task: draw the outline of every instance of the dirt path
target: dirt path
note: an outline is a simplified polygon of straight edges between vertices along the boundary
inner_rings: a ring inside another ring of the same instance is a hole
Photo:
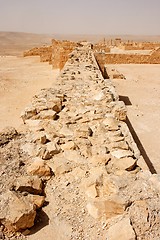
[[[112,66],[117,69],[126,76],[126,80],[114,80],[117,90],[119,95],[128,97],[130,99],[124,98],[129,105],[129,99],[132,104],[127,106],[128,110],[128,117],[138,137],[146,152],[146,158],[151,161],[156,171],[160,174],[160,159],[159,155],[160,133],[160,76],[160,65],[136,65],[130,64],[132,65],[118,65]]]
[[[59,71],[55,70],[53,71],[51,66],[47,63],[40,63],[39,57],[29,57],[25,58],[21,57],[16,57],[10,56],[12,57],[0,57],[0,107],[1,111],[0,118],[0,130],[9,125],[10,126],[18,127],[22,122],[20,118],[20,113],[29,102],[33,95],[40,91],[40,89],[44,88],[51,87],[51,86],[58,75]]]

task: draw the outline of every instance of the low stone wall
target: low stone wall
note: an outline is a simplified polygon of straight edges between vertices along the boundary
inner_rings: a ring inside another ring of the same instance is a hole
[[[160,47],[160,43],[152,43],[148,42],[150,43],[132,43],[128,44],[126,43],[122,44],[123,45],[119,47],[122,49],[127,50],[155,50],[155,49]]]
[[[104,66],[107,64],[160,64],[160,48],[159,48],[155,50],[149,55],[145,55],[131,54],[113,54],[95,53],[95,55],[96,59],[100,67],[102,72],[104,73]]]
[[[40,47],[36,47],[24,52],[24,56],[23,54],[24,57],[31,56],[40,56],[40,61],[43,62],[47,62],[51,63],[52,57],[52,46],[44,46]]]
[[[120,239],[120,235],[124,239],[158,239],[160,235],[159,220],[160,201],[159,176],[153,175],[148,171],[144,172],[138,167],[141,158],[140,153],[133,139],[125,122],[126,116],[126,109],[124,103],[120,101],[110,79],[104,80],[98,66],[92,50],[81,46],[73,51],[61,72],[54,86],[48,89],[44,89],[34,97],[29,105],[22,114],[24,125],[23,135],[21,135],[20,153],[26,152],[28,159],[23,159],[23,164],[18,163],[23,167],[24,180],[17,179],[12,188],[2,194],[1,201],[0,221],[7,229],[16,231],[30,227],[34,224],[36,209],[43,206],[45,195],[49,203],[47,214],[53,229],[53,239],[83,239],[87,240],[104,239]],[[13,134],[15,137],[15,130],[6,141],[0,141],[8,146]],[[58,231],[58,237],[54,236]],[[16,144],[16,139],[12,144]],[[13,206],[18,204],[18,208]]]
[[[93,50],[96,52],[100,52],[109,53],[110,52],[110,48],[107,46],[103,44],[94,44],[93,46]]]

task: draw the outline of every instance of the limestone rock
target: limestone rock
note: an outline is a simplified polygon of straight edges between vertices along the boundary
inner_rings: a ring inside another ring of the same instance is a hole
[[[41,179],[37,176],[22,176],[24,177],[20,177],[17,179],[16,180],[14,189],[17,191],[23,192],[27,192],[33,194],[41,194],[42,192],[42,187],[43,187]]]
[[[36,143],[46,144],[47,142],[48,141],[49,141],[47,138],[46,134],[43,132],[37,132],[39,133],[35,133],[33,138],[33,142]]]
[[[29,195],[24,198],[27,198],[30,203],[34,205],[36,205],[37,210],[38,209],[42,207],[45,201],[45,197],[44,196],[34,195],[29,194]]]
[[[96,154],[98,155],[94,155],[91,157],[89,157],[89,161],[93,166],[104,165],[108,163],[109,160],[110,162],[111,156],[110,154],[102,154],[104,155],[100,154]]]
[[[114,118],[112,117],[108,118],[106,118],[103,122],[103,123],[107,128],[108,130],[115,131],[119,129],[118,121]]]
[[[86,191],[86,195],[90,198],[94,198],[98,197],[98,192],[96,186],[96,184],[92,184],[92,185],[88,187]]]
[[[53,110],[43,110],[45,111],[41,111],[37,116],[38,119],[49,120],[55,120],[57,117],[57,112]]]
[[[24,112],[21,113],[21,117],[24,123],[25,123],[25,120],[29,119],[36,115],[37,114],[37,110],[33,107],[31,106],[26,108],[25,108]]]
[[[113,149],[119,149],[128,150],[129,148],[128,144],[124,141],[120,141],[116,142],[112,142],[110,143],[110,147]]]
[[[27,168],[27,172],[32,175],[36,175],[40,177],[47,177],[51,176],[51,170],[47,164],[46,165],[45,161],[38,157],[35,158],[31,161],[33,161]]]
[[[52,158],[52,157],[60,152],[60,148],[59,147],[56,143],[52,142],[47,143],[44,147],[40,148],[40,149],[37,155],[39,156],[44,160],[48,160]]]
[[[74,142],[72,141],[70,141],[66,143],[61,145],[61,149],[64,151],[65,150],[75,150],[76,148],[76,146]]]
[[[125,204],[120,198],[119,200],[117,196],[117,198],[107,199],[106,200],[102,199],[98,199],[94,201],[90,201],[87,205],[87,209],[89,213],[93,218],[98,219],[103,219],[101,218],[109,219],[116,216],[123,214],[125,210]]]
[[[7,127],[3,129],[0,133],[0,146],[7,143],[16,136],[17,136],[18,133],[17,132],[15,128],[11,127]]]
[[[67,137],[72,136],[73,136],[73,131],[69,129],[69,127],[64,125],[60,130],[59,133],[65,136],[65,137],[69,136]]]
[[[70,162],[67,161],[67,159],[66,161],[64,157],[61,157],[57,156],[57,157],[53,159],[54,160],[48,163],[48,164],[50,168],[51,168],[55,175],[56,176],[57,176],[70,172],[72,170]]]
[[[126,116],[127,112],[125,105],[123,101],[118,101],[114,107],[112,111],[117,119],[121,121],[122,121],[126,120]]]
[[[131,171],[135,168],[137,164],[137,160],[132,158],[133,157],[125,157],[120,159],[112,158],[112,160],[107,163],[109,164],[106,164],[106,168],[108,172],[112,172],[114,173],[115,171],[115,174],[117,170],[124,170]]]
[[[36,214],[36,212],[34,206],[27,201],[25,201],[21,199],[14,193],[10,191],[9,191],[0,196],[0,202],[1,200],[0,207],[0,222],[10,231],[20,231],[18,230],[29,228],[33,226]]]
[[[123,219],[119,222],[118,222],[114,225],[109,228],[107,232],[107,238],[105,239],[110,240],[135,240],[136,238],[135,233],[130,223],[130,219],[128,218],[124,218],[126,219]]]
[[[111,155],[114,157],[118,158],[119,159],[127,157],[130,157],[131,156],[132,158],[133,154],[130,150],[126,150],[120,149],[118,150],[111,151]]]
[[[53,110],[57,113],[59,113],[61,111],[62,107],[62,102],[60,98],[56,98],[54,99],[49,99],[47,103],[47,105],[48,109],[52,109]]]
[[[79,154],[80,153],[74,150],[66,150],[63,155],[68,161],[77,163],[81,164],[82,163],[86,163],[85,158],[84,158]]]

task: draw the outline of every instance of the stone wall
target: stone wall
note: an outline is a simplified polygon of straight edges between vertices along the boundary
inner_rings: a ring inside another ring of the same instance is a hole
[[[31,49],[24,52],[24,57],[31,56],[40,56],[40,61],[43,62],[47,62],[51,63],[52,55],[52,46],[43,46],[41,47],[36,47]]]
[[[131,54],[113,54],[95,53],[95,55],[96,59],[100,67],[102,72],[104,73],[104,66],[107,64],[160,64],[160,48],[159,48],[155,50],[149,55],[145,55]]]
[[[0,143],[3,147],[3,151],[9,149],[9,161],[11,165],[12,159],[11,143],[15,153],[19,152],[19,158],[25,151],[27,158],[21,158],[17,164],[24,178],[12,177],[10,169],[10,178],[6,177],[6,189],[0,197],[1,204],[0,223],[9,231],[18,231],[33,226],[36,213],[36,209],[43,206],[45,196],[49,204],[42,210],[47,213],[52,230],[53,239],[83,239],[87,240],[104,239],[142,239],[146,240],[153,239],[159,239],[160,233],[159,223],[160,197],[160,177],[152,174],[148,171],[142,171],[138,164],[143,160],[125,121],[126,117],[126,110],[124,102],[120,101],[115,89],[110,79],[105,80],[100,71],[92,50],[86,45],[75,49],[63,68],[53,88],[44,89],[34,97],[29,105],[21,115],[24,123],[24,128],[18,140],[16,138],[17,132],[13,129],[0,135]],[[7,188],[9,178],[13,181],[12,187]],[[3,180],[5,175],[4,171],[0,176]],[[69,52],[71,48],[65,43]],[[13,175],[16,168],[14,164]],[[54,236],[58,231],[58,237]]]
[[[160,47],[160,43],[153,43],[149,42],[139,43],[134,42],[132,43],[123,43],[120,47],[121,49],[128,50],[154,50],[158,47]]]
[[[52,43],[52,65],[54,69],[59,68],[57,69],[62,69],[69,58],[69,55],[77,45],[75,42],[67,41],[62,41],[54,40],[53,38]]]
[[[109,53],[110,51],[110,49],[107,45],[103,44],[94,44],[93,46],[93,50],[96,52],[100,52]]]

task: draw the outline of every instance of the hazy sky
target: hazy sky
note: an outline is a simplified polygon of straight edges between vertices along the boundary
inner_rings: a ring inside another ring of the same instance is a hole
[[[22,32],[45,33],[84,34],[131,34],[160,35],[160,0],[0,0],[0,31],[17,31]]]

